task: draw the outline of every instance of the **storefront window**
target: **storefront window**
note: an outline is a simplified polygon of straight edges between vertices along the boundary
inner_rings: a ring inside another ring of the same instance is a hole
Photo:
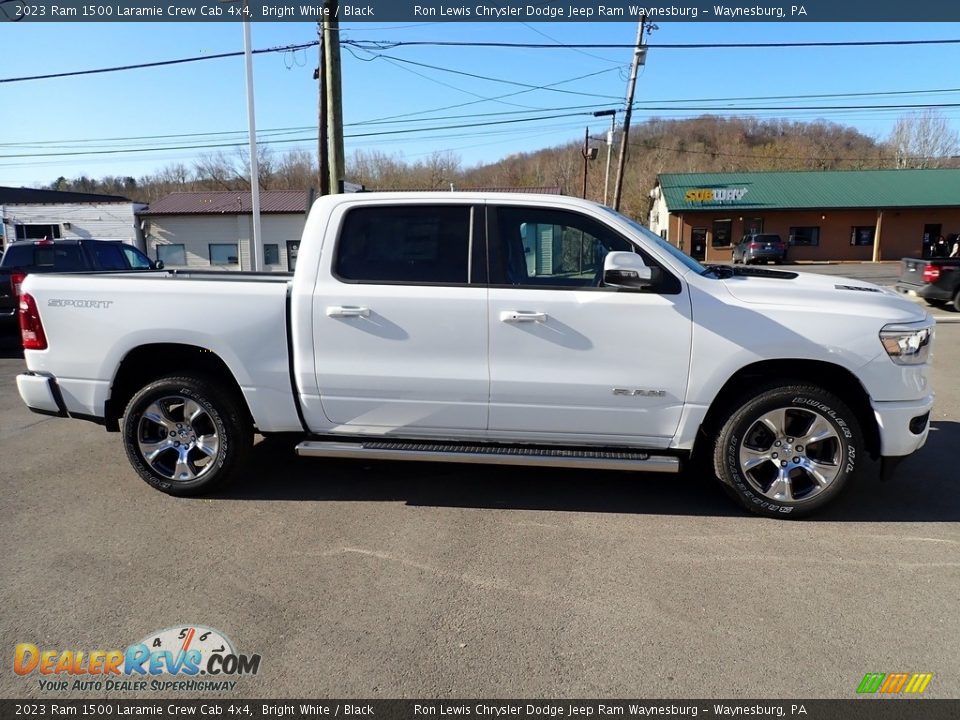
[[[789,231],[789,244],[795,246],[819,246],[820,227],[791,227]]]
[[[763,217],[758,217],[756,218],[748,218],[745,224],[744,234],[747,235],[763,234],[764,222]]]
[[[732,224],[732,220],[727,219],[725,220],[715,220],[713,224],[712,247],[727,247],[731,245]]]
[[[856,226],[852,228],[850,244],[856,246],[870,246],[874,244],[875,226]]]

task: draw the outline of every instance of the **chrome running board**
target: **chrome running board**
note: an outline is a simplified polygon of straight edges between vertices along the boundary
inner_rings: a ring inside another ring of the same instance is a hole
[[[596,469],[647,472],[676,473],[680,471],[680,461],[678,457],[621,449],[568,449],[552,447],[434,443],[407,441],[366,441],[356,442],[314,441],[300,442],[296,447],[297,455],[312,457],[357,458],[387,460],[467,463]]]

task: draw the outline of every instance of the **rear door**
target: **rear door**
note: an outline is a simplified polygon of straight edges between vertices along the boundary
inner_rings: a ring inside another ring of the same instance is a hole
[[[665,448],[678,427],[688,375],[692,328],[689,296],[682,282],[643,251],[645,263],[660,268],[662,280],[653,291],[621,291],[601,285],[604,258],[609,251],[639,251],[633,244],[605,223],[580,213],[532,206],[502,205],[491,209],[490,221],[490,432],[513,440],[577,442],[633,443]]]
[[[486,429],[488,393],[485,263],[473,261],[474,256],[483,259],[482,210],[462,201],[396,205],[371,203],[335,211],[330,223],[341,228],[337,242],[323,244],[320,275],[313,302],[315,364],[323,415],[346,432],[420,432]]]

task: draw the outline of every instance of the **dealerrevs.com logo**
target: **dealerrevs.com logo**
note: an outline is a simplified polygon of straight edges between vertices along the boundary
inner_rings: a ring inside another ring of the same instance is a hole
[[[222,633],[209,627],[184,625],[165,629],[151,634],[124,649],[86,650],[44,648],[32,643],[17,643],[14,654],[14,672],[20,676],[37,676],[40,691],[175,691],[234,690],[239,677],[257,675],[262,657],[258,654],[241,654],[236,651],[232,642]]]
[[[933,677],[933,673],[914,673],[899,672],[895,673],[866,673],[856,690],[857,694],[871,694],[878,693],[884,695],[907,694],[923,694]]]

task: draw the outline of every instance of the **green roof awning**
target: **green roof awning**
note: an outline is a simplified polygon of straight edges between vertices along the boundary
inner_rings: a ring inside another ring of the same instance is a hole
[[[960,207],[960,169],[905,169],[892,170],[754,172],[660,174],[658,179],[670,213],[736,208],[748,210],[854,208]]]

